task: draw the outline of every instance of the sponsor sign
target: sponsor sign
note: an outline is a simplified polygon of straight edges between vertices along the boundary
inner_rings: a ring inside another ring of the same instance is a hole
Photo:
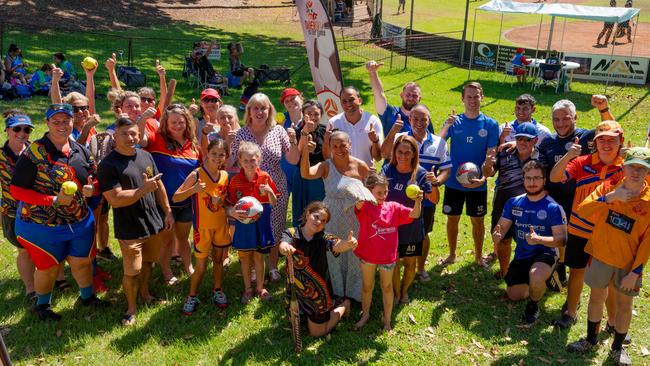
[[[386,23],[382,23],[382,38],[387,39],[392,39],[394,46],[399,48],[406,49],[406,32],[404,28],[392,24]]]
[[[617,82],[621,82],[633,84],[645,84],[647,79],[649,60],[645,58],[623,56],[595,55],[567,53],[564,60],[578,62],[581,66],[578,70],[574,71],[574,78],[577,79],[603,81],[609,80]]]

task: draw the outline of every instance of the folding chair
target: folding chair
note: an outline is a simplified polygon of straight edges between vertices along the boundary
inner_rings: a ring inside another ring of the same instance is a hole
[[[187,81],[190,86],[194,88],[194,87],[198,88],[200,83],[199,84],[200,78],[198,70],[195,66],[193,61],[191,57],[185,57],[185,61],[182,73],[182,75]]]
[[[512,86],[515,81],[516,83],[517,77],[517,76],[514,70],[515,69],[515,65],[511,62],[507,61],[509,62],[504,62],[505,71],[504,74],[504,82],[509,81],[510,86]]]
[[[535,90],[541,85],[555,85],[555,93],[557,93],[562,79],[562,63],[550,65],[546,63],[540,63],[539,66],[537,75],[533,84],[533,90]]]

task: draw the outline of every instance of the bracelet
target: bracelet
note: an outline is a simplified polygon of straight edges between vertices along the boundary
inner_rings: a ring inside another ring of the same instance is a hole
[[[602,114],[603,113],[609,112],[609,107],[607,107],[601,110],[598,111]]]

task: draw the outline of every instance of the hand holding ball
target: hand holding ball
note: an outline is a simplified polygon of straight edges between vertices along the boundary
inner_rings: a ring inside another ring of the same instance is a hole
[[[67,181],[62,184],[62,189],[64,194],[71,196],[75,194],[77,192],[78,188],[77,184],[75,182],[71,181]]]
[[[98,63],[97,60],[91,57],[85,57],[81,63],[83,68],[86,70],[91,70],[97,67]]]
[[[413,184],[406,186],[406,196],[411,199],[414,200],[416,199],[421,192],[421,190],[418,185],[414,184]]]

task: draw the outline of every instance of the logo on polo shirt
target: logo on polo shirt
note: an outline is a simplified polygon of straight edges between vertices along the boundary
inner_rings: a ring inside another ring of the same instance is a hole
[[[444,205],[443,208],[443,212],[447,213],[451,212],[451,206],[449,205]]]
[[[635,220],[627,216],[609,209],[609,213],[607,217],[606,222],[615,228],[629,234],[631,233]]]
[[[543,209],[537,212],[537,218],[540,220],[545,220],[548,216],[547,212]]]
[[[486,137],[488,135],[488,131],[485,129],[481,129],[478,131],[478,135],[481,137]]]
[[[598,172],[595,169],[588,165],[584,165],[586,166],[583,166],[583,170],[591,174],[595,174]]]
[[[512,214],[513,216],[522,217],[523,215],[523,208],[519,207],[513,207],[512,210]]]

